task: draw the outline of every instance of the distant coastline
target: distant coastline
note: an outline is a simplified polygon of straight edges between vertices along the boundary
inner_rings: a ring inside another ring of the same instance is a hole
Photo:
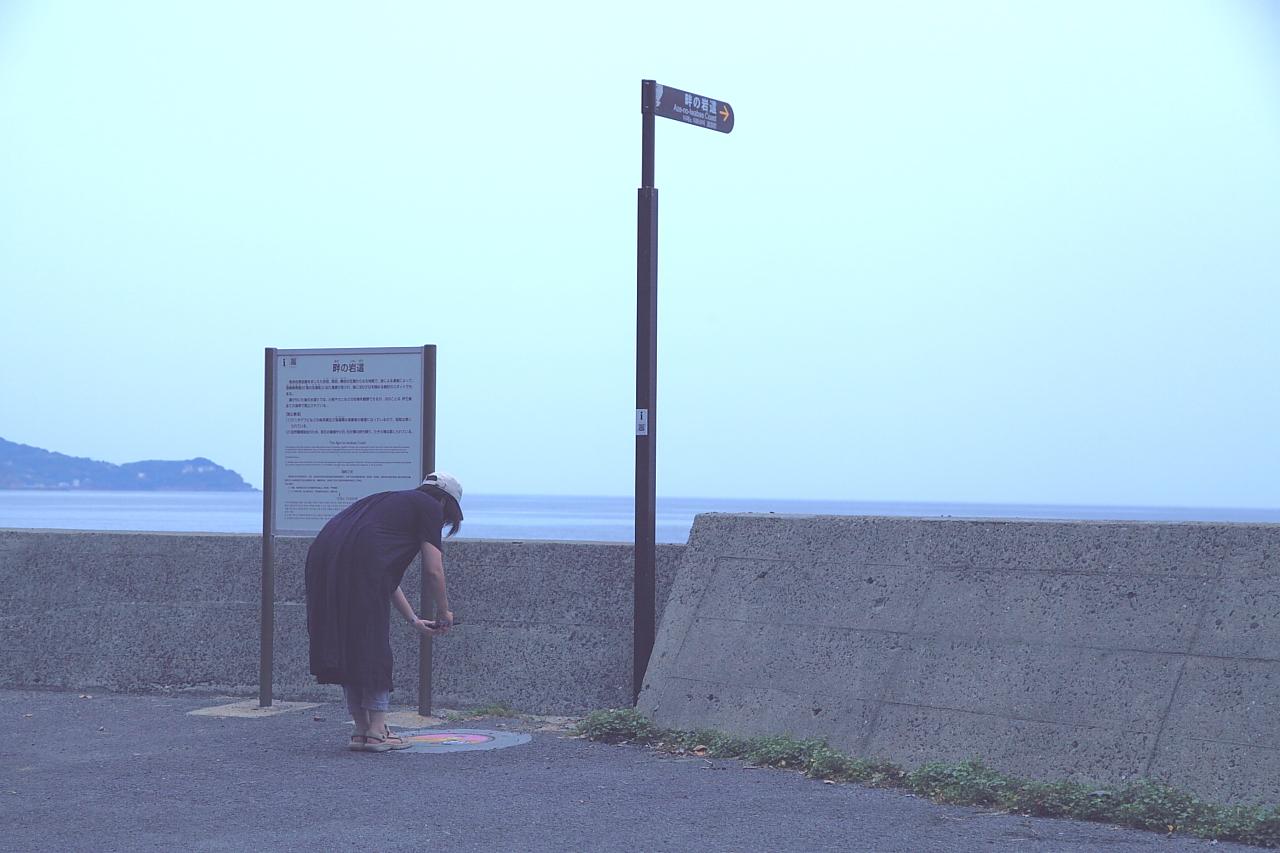
[[[13,490],[63,491],[84,490],[131,491],[215,491],[248,492],[258,491],[234,471],[223,467],[204,457],[182,460],[146,460],[119,465],[82,457],[75,457],[5,440],[0,437],[0,489]]]

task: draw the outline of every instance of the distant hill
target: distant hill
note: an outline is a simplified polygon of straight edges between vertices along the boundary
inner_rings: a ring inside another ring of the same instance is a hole
[[[239,474],[202,457],[179,461],[148,460],[117,465],[80,457],[74,457],[0,439],[0,489],[72,490],[77,489],[112,490],[231,491],[254,491],[253,487],[242,479]]]

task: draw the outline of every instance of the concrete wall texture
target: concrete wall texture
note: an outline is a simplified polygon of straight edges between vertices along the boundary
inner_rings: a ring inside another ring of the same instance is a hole
[[[1218,800],[1280,802],[1280,525],[1047,522],[710,514],[697,518],[688,546],[660,546],[658,591],[661,626],[640,707],[665,726],[822,737],[847,752],[906,764],[980,756],[1000,768],[1032,777],[1114,781],[1152,775]],[[253,696],[257,693],[260,539],[250,536],[0,530],[0,685],[136,691],[180,690]],[[434,688],[438,707],[467,707],[502,699],[527,712],[564,713],[630,704],[632,549],[626,544],[452,540],[444,546],[453,604],[466,623],[435,644]],[[277,566],[274,694],[281,699],[337,699],[337,688],[317,685],[308,673],[302,573],[308,539],[279,539]],[[397,704],[415,704],[417,641],[409,627],[393,621]],[[410,567],[404,589],[416,603],[418,569]]]
[[[0,685],[131,691],[181,690],[256,696],[258,678],[261,541],[258,536],[0,530]],[[433,691],[437,707],[463,708],[504,700],[522,711],[564,713],[631,704],[632,550],[630,544],[446,540],[444,551],[452,606],[465,623],[434,643]],[[276,699],[334,699],[342,696],[337,687],[317,685],[309,674],[303,575],[308,539],[277,539],[274,678]],[[416,705],[418,640],[411,628],[393,617],[395,704]],[[658,548],[658,613],[673,580],[682,545],[665,545]],[[412,602],[418,602],[420,572],[416,563],[407,571],[403,587]]]
[[[1159,778],[1222,802],[1280,802],[1280,525],[1004,521],[710,514],[696,520],[662,623],[639,706],[664,727],[713,727],[737,733],[821,737],[848,754],[888,759],[907,766],[979,756],[1000,769],[1035,778],[1112,782],[1142,776]]]

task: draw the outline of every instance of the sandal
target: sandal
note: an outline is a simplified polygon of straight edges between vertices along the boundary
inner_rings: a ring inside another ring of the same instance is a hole
[[[395,734],[388,728],[384,728],[384,740],[390,745],[390,749],[396,750],[410,748],[413,744]]]
[[[366,743],[366,737],[362,735],[351,735],[347,749],[354,751],[363,751]]]
[[[390,732],[389,728],[384,730],[384,736],[367,735],[363,737],[366,744],[362,747],[363,751],[374,752],[381,752],[404,749],[411,747],[411,743]]]

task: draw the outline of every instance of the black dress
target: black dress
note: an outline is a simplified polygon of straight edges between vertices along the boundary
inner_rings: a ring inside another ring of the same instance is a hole
[[[379,493],[361,499],[328,521],[309,548],[305,572],[307,623],[310,642],[310,670],[320,683],[345,684],[381,690],[392,690],[392,657],[389,637],[391,598],[409,564],[420,552],[421,542],[441,547],[442,501],[417,489]]]

